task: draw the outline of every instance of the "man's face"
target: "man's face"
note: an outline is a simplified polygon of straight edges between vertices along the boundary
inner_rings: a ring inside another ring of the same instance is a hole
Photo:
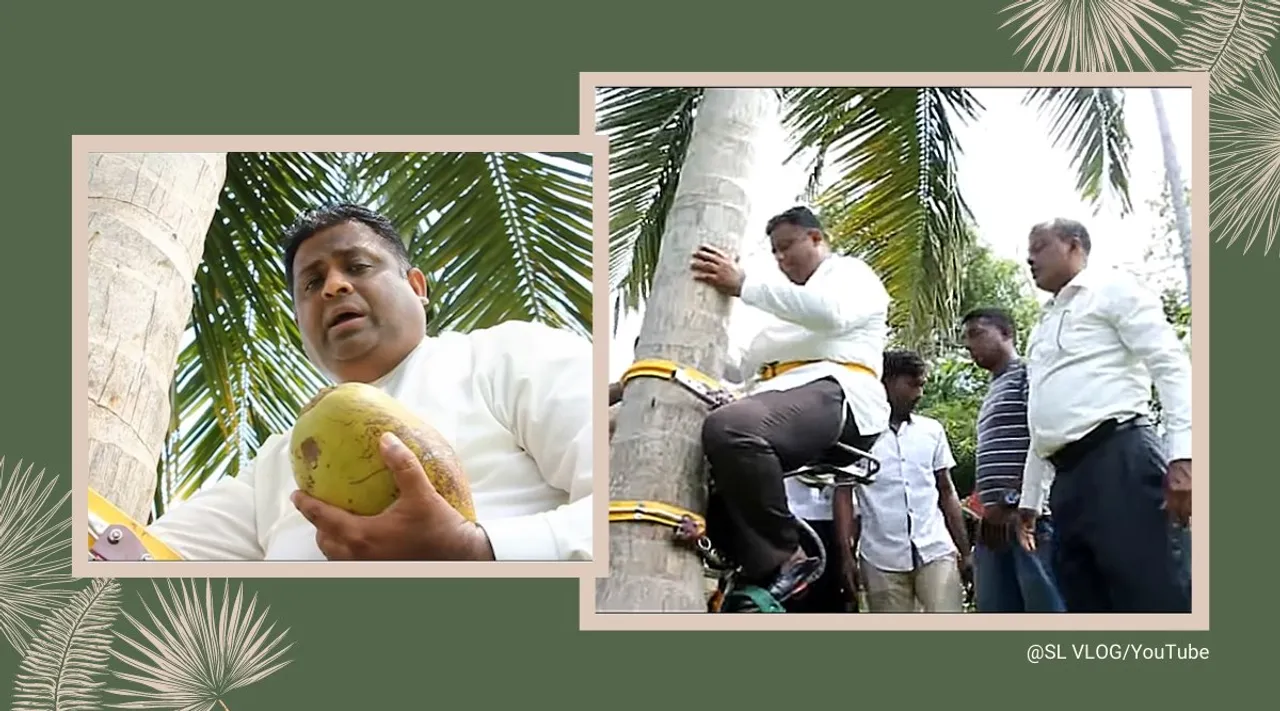
[[[1033,279],[1039,289],[1055,293],[1069,282],[1072,277],[1072,269],[1076,262],[1078,249],[1072,241],[1063,239],[1045,229],[1031,233],[1029,240],[1028,263],[1031,268]]]
[[[425,277],[415,268],[405,277],[394,254],[386,247],[383,239],[362,222],[350,221],[319,231],[300,245],[293,260],[295,312],[308,358],[342,382],[370,382],[390,371],[420,342],[425,332],[425,313],[421,297],[425,295]]]
[[[887,396],[893,412],[900,415],[905,415],[911,413],[922,397],[927,378],[923,376],[898,375],[887,380],[886,387]]]
[[[1000,361],[1006,346],[1006,338],[999,327],[982,318],[977,318],[968,322],[964,327],[963,344],[968,351],[975,364],[986,370],[992,370]]]
[[[770,234],[771,247],[779,268],[790,281],[797,284],[804,284],[817,268],[821,258],[819,246],[821,242],[821,235],[820,231],[804,228],[790,224],[780,224]]]

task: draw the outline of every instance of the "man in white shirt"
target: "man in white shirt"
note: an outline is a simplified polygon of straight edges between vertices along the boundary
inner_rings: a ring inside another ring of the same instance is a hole
[[[402,240],[389,220],[363,207],[339,204],[303,215],[289,232],[285,269],[306,354],[334,382],[367,382],[394,396],[436,429],[454,446],[471,489],[478,522],[467,521],[433,489],[417,459],[396,441],[384,442],[381,454],[400,482],[400,497],[377,516],[356,516],[298,492],[292,472],[289,431],[268,437],[250,466],[236,478],[225,478],[176,506],[149,527],[149,531],[190,560],[252,560],[394,559],[405,560],[590,560],[592,555],[592,399],[590,343],[568,332],[518,320],[467,334],[448,333],[426,338],[427,294],[424,273],[412,267]]]
[[[1155,295],[1118,271],[1087,267],[1092,240],[1079,222],[1060,219],[1032,228],[1028,261],[1037,286],[1053,295],[1030,339],[1028,350],[1030,450],[1020,496],[1022,546],[1033,550],[1032,524],[1047,498],[1055,515],[1054,571],[1069,612],[1189,612],[1189,593],[1180,583],[1170,524],[1189,522],[1191,511],[1191,372],[1189,358]],[[1148,419],[1153,379],[1164,410],[1168,446],[1163,447]]]
[[[782,603],[806,587],[819,562],[804,551],[783,484],[783,474],[814,460],[839,441],[866,451],[888,424],[888,404],[879,374],[887,330],[888,295],[877,275],[861,260],[834,254],[815,214],[799,206],[770,219],[766,229],[779,269],[786,280],[769,281],[744,274],[734,259],[711,247],[701,247],[692,258],[695,278],[776,318],[776,323],[762,330],[746,351],[739,372],[755,379],[746,384],[746,397],[712,411],[705,422],[701,437],[714,490],[724,515],[717,544],[740,566],[745,580],[764,587]],[[852,534],[852,515],[836,517],[834,539],[847,542]],[[832,563],[852,563],[852,554],[829,542],[836,550]],[[846,487],[841,495],[852,499]]]
[[[882,464],[874,483],[857,489],[861,521],[858,548],[861,574],[866,583],[870,612],[915,612],[918,604],[927,612],[963,612],[963,579],[971,575],[971,550],[960,502],[949,473],[955,462],[944,427],[939,421],[913,412],[922,395],[927,376],[927,366],[918,355],[909,351],[891,351],[884,356],[884,381],[892,411],[887,432],[878,439],[872,452]]]

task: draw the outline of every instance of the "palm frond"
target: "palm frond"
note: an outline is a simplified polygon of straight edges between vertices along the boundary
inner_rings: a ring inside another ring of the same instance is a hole
[[[1280,79],[1274,66],[1265,55],[1231,92],[1211,96],[1210,149],[1210,172],[1213,182],[1210,210],[1210,231],[1217,235],[1215,241],[1227,240],[1228,247],[1243,239],[1246,254],[1260,236],[1266,238],[1263,255],[1268,255],[1280,228],[1280,147]]]
[[[1173,57],[1175,71],[1206,71],[1210,73],[1211,91],[1215,93],[1227,90],[1236,85],[1248,72],[1259,58],[1265,56],[1280,23],[1280,0],[1204,0],[1191,10],[1196,18],[1186,22]]]
[[[367,176],[386,176],[371,194],[392,221],[414,235],[409,244],[411,260],[425,272],[439,274],[430,291],[435,308],[432,329],[472,330],[491,326],[505,320],[534,320],[590,337],[592,316],[592,191],[589,156],[580,155],[570,162],[532,153],[441,153],[421,154],[379,154],[364,165]]]
[[[1166,59],[1170,56],[1151,33],[1155,31],[1171,41],[1176,38],[1162,23],[1162,19],[1176,22],[1180,17],[1154,0],[1015,0],[1001,10],[1001,14],[1013,12],[1000,28],[1018,22],[1014,37],[1025,35],[1014,52],[1019,53],[1029,45],[1030,49],[1023,68],[1029,68],[1038,61],[1036,71],[1119,71],[1122,62],[1126,71],[1134,71],[1131,55],[1149,71],[1156,71],[1147,56],[1148,51],[1153,51]],[[1171,4],[1188,5],[1187,0],[1166,0]]]
[[[890,316],[893,327],[918,337],[953,322],[959,298],[963,255],[971,236],[966,226],[971,214],[958,189],[955,170],[960,147],[951,127],[954,120],[973,120],[982,107],[967,90],[947,88],[809,88],[790,93],[784,123],[798,146],[792,157],[806,149],[817,150],[825,164],[841,176],[822,192],[817,202],[837,250],[860,255],[880,273],[897,307]]]
[[[71,581],[71,517],[61,511],[70,495],[69,490],[54,500],[57,477],[44,482],[44,469],[32,477],[33,464],[23,471],[21,459],[8,477],[4,476],[5,457],[0,456],[0,634],[21,655],[33,634],[33,624],[38,625],[49,613],[62,609],[75,591],[62,587]]]
[[[692,132],[693,119],[703,91],[697,88],[611,88],[600,90],[597,99],[597,131],[610,139],[609,175],[610,187],[609,253],[610,289],[618,294],[619,317],[638,308],[647,297],[657,263],[666,219],[676,192]]]
[[[112,649],[112,655],[133,671],[116,673],[119,679],[134,684],[136,688],[111,688],[107,692],[129,700],[111,705],[116,708],[141,709],[187,709],[207,711],[229,692],[260,681],[290,664],[283,657],[293,645],[280,646],[288,630],[273,635],[275,626],[267,624],[267,608],[256,614],[257,597],[244,604],[242,584],[231,599],[229,581],[225,583],[220,605],[215,604],[211,583],[206,579],[203,599],[193,581],[190,591],[182,580],[180,593],[169,580],[167,596],[153,583],[160,609],[159,615],[146,606],[150,624],[123,613],[139,635],[138,639],[118,633],[137,657]]]
[[[1103,181],[1109,185],[1111,195],[1120,201],[1122,215],[1131,213],[1128,166],[1132,143],[1127,131],[1124,115],[1124,91],[1112,88],[1039,87],[1028,91],[1023,103],[1038,103],[1039,112],[1051,115],[1051,133],[1054,146],[1058,147],[1065,143],[1072,154],[1072,166],[1078,173],[1077,188],[1084,199],[1094,204],[1096,214],[1104,203]]]
[[[112,640],[110,629],[116,618],[120,600],[120,586],[115,579],[91,579],[89,585],[74,596],[67,605],[54,609],[50,618],[42,625],[24,657],[17,672],[13,705],[14,711],[45,711],[51,709],[62,711],[88,711],[99,708],[96,696],[105,683],[99,678],[106,673]]]

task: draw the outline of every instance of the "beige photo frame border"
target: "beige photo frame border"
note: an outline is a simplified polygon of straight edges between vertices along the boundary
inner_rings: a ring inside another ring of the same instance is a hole
[[[256,151],[260,152],[347,151],[579,152],[592,154],[593,217],[592,334],[608,334],[608,241],[598,237],[608,234],[608,140],[601,135],[552,135],[74,135],[71,140],[72,180],[72,384],[73,548],[72,575],[76,577],[158,578],[163,577],[295,578],[389,578],[454,577],[589,578],[608,574],[608,475],[607,398],[593,397],[594,472],[593,489],[593,561],[413,562],[281,561],[166,561],[122,562],[89,561],[82,543],[88,538],[87,323],[88,296],[87,267],[87,156],[94,152],[141,152]],[[607,344],[595,343],[593,383],[607,383]]]
[[[985,630],[1062,631],[1209,630],[1209,350],[1209,159],[1209,74],[1205,72],[1104,72],[1094,73],[1072,72],[739,72],[588,72],[580,74],[580,134],[595,134],[595,90],[614,87],[696,87],[950,86],[978,88],[1060,86],[1136,88],[1171,87],[1193,89],[1192,203],[1193,207],[1193,282],[1192,307],[1196,317],[1196,333],[1192,343],[1194,432],[1197,484],[1192,492],[1196,524],[1191,530],[1193,603],[1191,614],[873,614],[727,615],[703,613],[596,612],[596,581],[585,579],[580,582],[580,629],[587,630]],[[608,341],[596,343],[596,358],[608,366]]]

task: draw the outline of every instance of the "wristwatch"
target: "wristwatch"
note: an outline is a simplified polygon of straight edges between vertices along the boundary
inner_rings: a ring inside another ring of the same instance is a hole
[[[1015,491],[1007,491],[1003,497],[1003,502],[1007,507],[1016,508],[1020,501],[1020,493]]]

